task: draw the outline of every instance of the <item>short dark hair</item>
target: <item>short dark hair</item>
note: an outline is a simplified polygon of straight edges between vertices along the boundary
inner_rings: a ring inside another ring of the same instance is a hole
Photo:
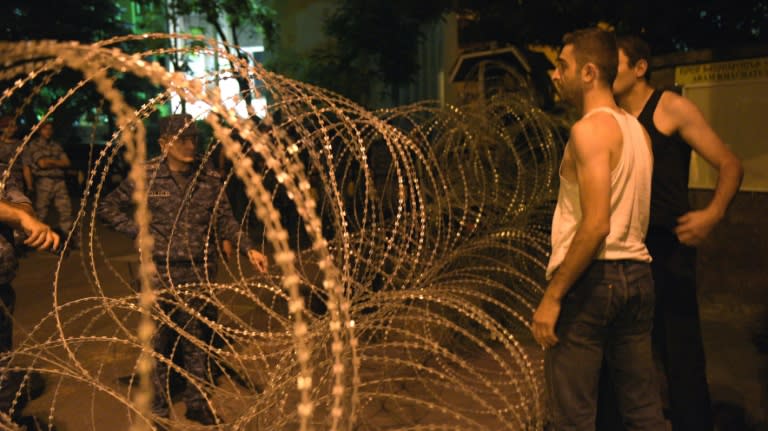
[[[160,118],[158,123],[161,137],[170,137],[178,134],[184,137],[196,137],[198,133],[197,128],[192,116],[189,114],[174,114],[167,117]]]
[[[651,51],[650,47],[646,41],[639,37],[634,35],[622,35],[617,38],[617,45],[620,50],[622,50],[627,57],[629,66],[634,67],[639,60],[644,60],[648,63],[648,67],[644,77],[646,80],[650,78],[650,67]]]
[[[600,79],[611,86],[617,74],[618,66],[618,50],[615,36],[613,32],[596,28],[588,28],[579,30],[566,34],[563,38],[563,45],[573,45],[574,49],[574,56],[580,69],[589,62],[595,64],[599,71]]]

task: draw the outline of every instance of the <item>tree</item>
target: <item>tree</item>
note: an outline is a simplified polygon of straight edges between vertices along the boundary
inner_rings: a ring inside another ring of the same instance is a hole
[[[52,39],[59,40],[73,40],[85,43],[89,43],[111,37],[130,33],[131,27],[124,19],[124,10],[112,0],[6,0],[0,3],[0,39],[11,41]],[[100,107],[101,99],[92,88],[86,87],[58,110],[54,120],[58,136],[65,142],[72,137],[74,125],[80,117],[91,117]],[[22,123],[33,124],[59,98],[82,79],[81,74],[66,70],[53,77],[33,100],[31,105],[27,105],[22,113]],[[5,111],[16,109],[28,94],[30,85],[15,93],[14,99],[2,107]],[[126,90],[147,90],[146,83],[138,89],[134,82],[117,82]],[[12,84],[9,82],[0,82],[0,88],[6,88]],[[41,77],[32,82],[40,82]]]
[[[738,44],[761,43],[768,42],[768,0],[759,0],[748,2],[736,2],[728,0],[684,0],[672,2],[659,0],[634,1],[590,0],[525,0],[517,1],[495,0],[460,0],[458,10],[460,17],[460,36],[462,44],[492,40],[520,44],[536,43],[559,44],[563,33],[576,29],[595,25],[600,22],[612,24],[619,32],[641,34],[651,45],[657,54],[700,48],[718,48]]]
[[[160,8],[165,8],[167,21],[174,22],[180,17],[198,13],[216,31],[216,35],[221,41],[237,45],[239,44],[239,35],[243,28],[263,32],[266,48],[268,49],[275,44],[277,36],[275,16],[275,10],[268,6],[266,0],[133,0],[140,4],[150,5]],[[222,23],[227,22],[231,36],[226,33]]]
[[[297,58],[283,62],[281,71],[339,92],[365,105],[375,82],[383,83],[388,88],[393,104],[398,104],[398,88],[411,82],[419,68],[416,59],[418,43],[423,37],[424,24],[435,21],[447,12],[458,12],[460,45],[493,41],[520,45],[539,44],[559,45],[563,34],[574,29],[606,23],[615,27],[620,32],[640,34],[647,39],[657,54],[700,48],[717,48],[731,45],[768,42],[768,0],[737,2],[729,0],[684,0],[673,2],[659,0],[637,1],[585,0],[338,0],[338,9],[327,18],[325,31],[333,43],[312,52],[308,59]]]
[[[373,89],[378,83],[385,87],[394,104],[398,104],[398,90],[401,86],[409,84],[419,69],[417,61],[418,43],[423,37],[424,24],[437,21],[451,6],[452,0],[338,0],[338,6],[324,22],[324,32],[330,37],[330,43],[314,50],[307,56],[297,56],[283,50],[272,57],[268,66],[279,72],[335,91],[364,105],[368,104]]]
[[[340,66],[350,65],[359,70],[362,77],[374,76],[388,87],[394,105],[399,102],[398,91],[399,87],[409,84],[419,69],[417,62],[418,43],[423,39],[423,25],[441,19],[443,14],[451,8],[452,2],[444,0],[400,0],[380,1],[358,0],[342,0],[339,7],[325,22],[325,32],[336,40],[335,48]]]
[[[130,28],[121,19],[121,11],[113,0],[4,0],[0,5],[0,39],[13,41],[22,40],[52,39],[63,40],[76,40],[82,42],[90,42],[119,34],[125,34],[130,32]]]
[[[232,53],[228,45],[239,45],[241,31],[253,31],[262,33],[264,37],[265,50],[269,50],[276,45],[277,37],[275,11],[267,5],[267,0],[132,0],[136,3],[156,8],[163,11],[162,15],[171,27],[169,31],[177,34],[176,24],[181,17],[196,14],[204,18],[205,22],[214,30],[218,39],[226,44],[225,51]],[[187,61],[188,55],[175,52],[167,58],[172,65],[173,70],[188,71]],[[237,79],[242,90],[249,86],[245,79],[241,77]],[[179,47],[177,40],[169,40],[170,44],[175,48]],[[250,103],[252,95],[249,91],[245,96],[246,101]],[[222,23],[226,23],[230,33],[226,32]],[[185,103],[182,99],[182,111],[185,111]],[[234,69],[235,65],[230,62],[230,66]]]
[[[246,28],[264,32],[266,44],[273,43],[276,37],[274,12],[260,0],[165,0],[4,0],[0,5],[0,39],[9,41],[50,39],[71,40],[88,43],[130,33],[165,32],[169,30],[168,23],[183,15],[198,12],[213,27],[221,40],[237,44],[239,34]],[[76,73],[65,71],[52,79],[24,112],[25,123],[31,124],[52,104],[83,77]],[[101,98],[93,91],[87,87],[75,95],[71,101],[57,111],[55,122],[60,133],[66,133],[79,118],[88,116],[100,108]],[[144,80],[114,72],[117,87],[122,91],[128,102],[137,106],[159,90],[152,87]],[[126,52],[143,51],[150,48],[167,47],[175,41],[150,39],[118,46]],[[164,60],[170,60],[175,70],[185,70],[184,56],[167,56]],[[223,21],[227,23],[232,33],[227,34],[222,25]],[[16,97],[21,100],[27,95],[23,92],[17,92]],[[10,86],[10,82],[0,83],[0,89]],[[68,136],[61,136],[65,141]]]

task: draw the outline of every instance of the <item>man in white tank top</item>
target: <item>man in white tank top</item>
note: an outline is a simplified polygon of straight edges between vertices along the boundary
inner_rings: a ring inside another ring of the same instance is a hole
[[[648,223],[652,166],[652,156],[648,136],[635,118],[616,107],[611,88],[617,69],[616,41],[612,33],[597,29],[585,29],[566,35],[553,78],[563,99],[581,111],[584,116],[573,125],[560,167],[560,187],[552,227],[552,251],[547,271],[548,285],[533,317],[532,330],[535,339],[545,350],[545,376],[550,400],[551,422],[556,430],[594,430],[599,371],[604,358],[612,375],[624,422],[628,430],[663,430],[664,426],[650,345],[654,298],[649,254],[644,244]]]

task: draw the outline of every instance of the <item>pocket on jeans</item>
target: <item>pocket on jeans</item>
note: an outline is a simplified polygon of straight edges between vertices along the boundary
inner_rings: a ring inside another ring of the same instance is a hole
[[[638,321],[645,321],[652,322],[654,318],[655,302],[655,294],[654,281],[652,275],[648,274],[647,276],[644,276],[637,281],[640,300],[636,315]]]
[[[595,325],[603,325],[609,318],[611,303],[613,299],[614,283],[606,281],[600,281],[584,279],[573,286],[563,299],[561,310],[561,320],[568,321],[581,321]]]

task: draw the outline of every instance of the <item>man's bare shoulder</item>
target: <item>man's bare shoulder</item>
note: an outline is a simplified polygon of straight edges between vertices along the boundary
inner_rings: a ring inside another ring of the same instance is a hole
[[[575,147],[582,147],[586,145],[594,149],[603,148],[608,148],[621,140],[621,130],[616,120],[613,115],[607,112],[598,112],[581,119],[574,124],[571,129],[571,141]]]
[[[693,117],[700,117],[700,112],[697,106],[691,101],[683,96],[671,91],[665,91],[662,95],[659,101],[659,108],[664,117],[665,123],[671,124],[676,131]]]

